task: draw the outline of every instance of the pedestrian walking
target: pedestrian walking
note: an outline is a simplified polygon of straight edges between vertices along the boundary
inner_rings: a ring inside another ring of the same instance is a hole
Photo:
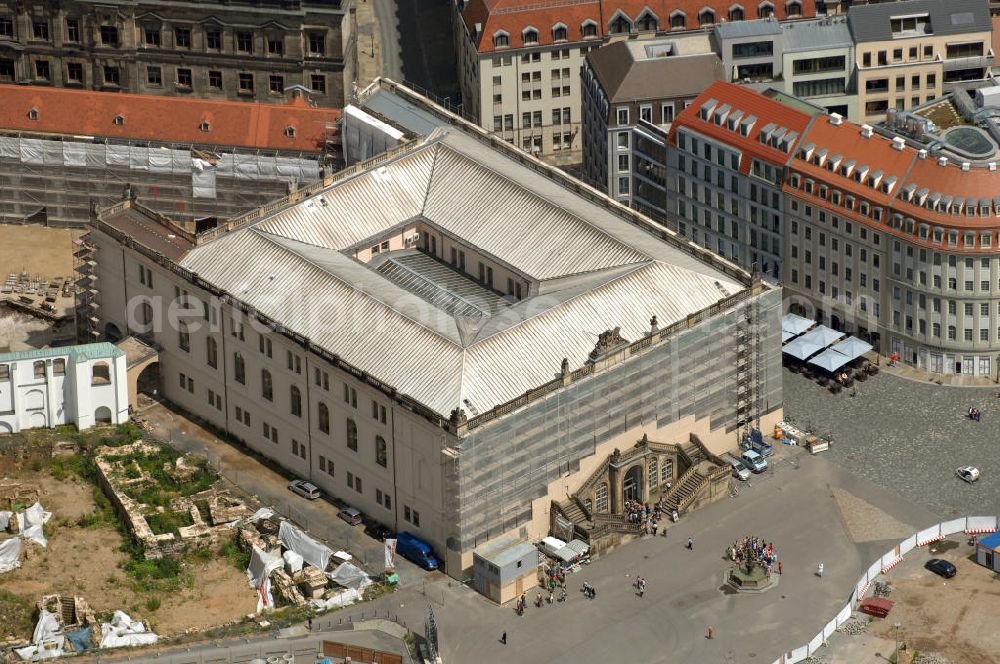
[[[693,538],[689,535],[687,542],[687,547],[689,550],[693,550]]]
[[[817,575],[822,578],[824,573],[824,565],[822,562],[818,564]]]
[[[500,642],[504,645],[508,644],[507,643],[507,633],[505,630],[500,637]]]
[[[780,560],[778,563],[778,574],[781,575],[782,575],[782,563]]]
[[[707,638],[709,639],[713,639],[714,633],[714,629],[710,626],[708,626],[707,631]]]
[[[310,617],[307,621],[307,629],[310,633],[312,630],[312,620]]]

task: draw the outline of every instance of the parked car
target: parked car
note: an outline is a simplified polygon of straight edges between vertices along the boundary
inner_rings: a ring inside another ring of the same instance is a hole
[[[296,479],[289,483],[288,488],[295,493],[310,500],[314,500],[320,497],[321,493],[318,487],[307,481],[299,479]]]
[[[766,459],[760,454],[751,450],[742,452],[741,458],[744,464],[754,473],[760,473],[766,471],[768,466]]]
[[[352,526],[358,525],[362,523],[363,519],[362,513],[354,507],[346,507],[338,510],[338,516]]]
[[[393,531],[388,527],[376,522],[372,521],[366,524],[364,532],[374,539],[380,542],[384,542],[385,539],[392,537]]]
[[[427,570],[435,570],[439,568],[441,564],[430,545],[408,532],[401,532],[397,537],[396,552],[423,568]]]
[[[732,457],[729,461],[732,468],[734,477],[744,481],[749,480],[751,475],[750,471],[744,463],[738,458]]]
[[[955,576],[957,572],[956,567],[951,563],[945,560],[935,558],[930,560],[925,564],[925,568],[945,578],[951,578]]]
[[[956,469],[956,476],[966,482],[971,484],[977,481],[980,476],[980,472],[978,468],[969,466]]]

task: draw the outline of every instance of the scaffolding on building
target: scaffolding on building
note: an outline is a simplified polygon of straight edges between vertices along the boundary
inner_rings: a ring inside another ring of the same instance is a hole
[[[761,353],[761,313],[759,297],[749,297],[743,304],[742,321],[735,329],[737,347],[736,360],[736,415],[738,444],[742,446],[750,437],[752,432],[760,429],[760,416],[762,408],[761,371],[762,360]],[[755,281],[760,278],[755,275]]]
[[[91,242],[90,234],[87,233],[74,240],[73,252],[76,290],[75,311],[76,335],[78,343],[92,343],[100,340],[102,332],[100,328],[100,290],[98,282],[96,256],[97,246]]]

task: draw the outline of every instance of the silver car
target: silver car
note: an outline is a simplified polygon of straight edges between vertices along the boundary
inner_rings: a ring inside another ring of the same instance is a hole
[[[288,488],[295,493],[310,500],[315,500],[321,496],[320,490],[313,484],[305,480],[297,479],[289,483]]]
[[[729,461],[733,471],[733,476],[743,481],[746,481],[750,479],[751,473],[745,464],[738,458],[731,458]]]

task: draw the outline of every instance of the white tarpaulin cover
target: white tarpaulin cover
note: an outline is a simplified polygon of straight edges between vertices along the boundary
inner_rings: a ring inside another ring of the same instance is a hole
[[[0,573],[10,571],[20,566],[20,555],[22,547],[21,537],[16,537],[0,542]]]
[[[194,198],[208,198],[212,199],[216,198],[216,170],[209,163],[199,159],[193,159],[191,172],[192,178],[192,189]]]
[[[321,611],[337,608],[341,608],[362,600],[362,593],[354,589],[348,588],[327,599],[315,599],[311,600],[311,604]]]
[[[273,516],[275,513],[273,509],[268,507],[261,507],[247,520],[253,524],[262,519],[267,519]]]
[[[384,542],[385,569],[395,569],[394,561],[396,550],[396,539],[392,538],[387,538]]]
[[[279,528],[279,538],[286,547],[302,556],[304,561],[325,572],[332,552],[329,548],[308,536],[304,532],[287,521],[282,521]]]
[[[334,572],[327,574],[328,578],[341,586],[354,589],[359,591],[372,584],[371,580],[365,572],[351,563],[342,563]]]
[[[127,646],[138,646],[157,643],[158,637],[155,633],[149,631],[144,623],[140,621],[133,621],[128,615],[121,611],[115,611],[110,623],[101,623],[102,638],[99,647],[103,649]]]
[[[62,656],[65,638],[62,634],[63,627],[57,615],[41,608],[33,635],[31,646],[20,648],[15,651],[22,660],[35,660],[52,658]]]
[[[62,143],[63,158],[63,162],[65,166],[87,167],[87,160],[85,146],[80,143],[71,142],[67,141]]]
[[[301,570],[304,562],[302,556],[291,550],[283,552],[283,557],[285,564],[286,572],[293,574]]]
[[[18,518],[19,529],[22,537],[34,540],[44,547],[47,547],[47,541],[43,533],[43,524],[49,521],[52,515],[50,512],[45,512],[41,504],[37,502],[23,512],[19,513]]]
[[[257,611],[259,613],[266,608],[274,608],[274,602],[271,593],[270,574],[283,565],[280,557],[269,554],[258,547],[253,546],[250,563],[246,571],[252,587],[258,590]]]
[[[10,524],[10,517],[13,516],[13,512],[7,511],[0,511],[0,531],[4,531],[8,529]]]

